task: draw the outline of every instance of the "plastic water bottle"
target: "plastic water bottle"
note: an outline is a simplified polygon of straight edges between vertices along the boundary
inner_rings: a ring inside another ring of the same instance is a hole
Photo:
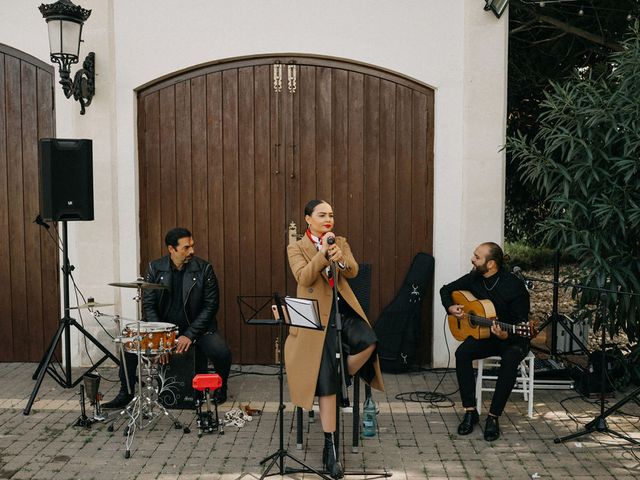
[[[375,403],[371,396],[367,396],[363,408],[363,437],[372,437],[376,435],[377,429],[377,413],[376,415],[377,408]]]

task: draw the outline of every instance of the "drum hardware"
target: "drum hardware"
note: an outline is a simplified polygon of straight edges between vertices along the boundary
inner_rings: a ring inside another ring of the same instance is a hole
[[[144,281],[142,277],[138,277],[137,281],[131,282],[117,282],[109,283],[110,286],[118,287],[123,288],[132,288],[144,290],[151,289],[167,289],[168,287],[164,285],[160,284],[152,283]]]
[[[90,403],[93,407],[93,421],[103,421],[107,418],[102,413],[100,403],[102,399],[102,395],[99,391],[100,380],[100,376],[93,374],[87,374],[83,376],[84,384],[84,388],[86,392],[86,395],[89,399]]]
[[[118,344],[123,366],[125,366],[125,352],[135,354],[137,358],[138,387],[136,394],[129,404],[120,412],[119,416],[112,419],[107,431],[113,432],[117,418],[128,417],[124,433],[126,437],[125,444],[125,458],[130,458],[132,446],[136,430],[148,428],[158,417],[165,416],[172,421],[175,429],[182,429],[185,434],[190,432],[189,427],[185,426],[158,401],[158,397],[162,390],[160,367],[160,359],[165,355],[174,351],[176,347],[176,341],[177,327],[172,324],[160,322],[142,322],[142,290],[167,289],[164,285],[146,282],[139,276],[135,282],[119,283],[112,283],[108,285],[124,288],[136,288],[136,294],[133,299],[137,304],[137,314],[135,322],[128,322],[122,330],[120,318],[116,316],[117,330],[120,334],[113,340]],[[130,393],[130,382],[128,376],[128,369],[124,367],[128,392]]]
[[[82,427],[88,429],[90,429],[95,420],[90,418],[86,416],[85,399],[85,389],[84,385],[80,385],[79,397],[81,398],[79,400],[80,404],[81,414],[74,424],[75,427]]]
[[[88,297],[86,303],[73,307],[68,308],[71,309],[88,309],[90,310],[101,307],[113,306],[115,304],[111,303],[103,303],[95,302],[94,298],[92,297]]]
[[[197,398],[195,406],[196,412],[196,421],[198,429],[198,437],[200,437],[205,433],[212,433],[217,430],[220,435],[224,435],[224,422],[219,421],[218,410],[218,401],[213,401],[215,415],[211,408],[211,398],[210,393],[219,389],[222,385],[222,378],[217,374],[198,374],[193,377],[192,384],[193,388],[201,393],[201,397]],[[203,405],[207,407],[203,412]]]

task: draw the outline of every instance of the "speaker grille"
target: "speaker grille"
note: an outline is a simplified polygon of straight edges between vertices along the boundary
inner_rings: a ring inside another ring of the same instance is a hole
[[[93,179],[92,160],[92,140],[86,139],[66,139],[44,138],[39,140],[40,176],[40,192],[41,216],[48,221],[89,221],[94,219]]]

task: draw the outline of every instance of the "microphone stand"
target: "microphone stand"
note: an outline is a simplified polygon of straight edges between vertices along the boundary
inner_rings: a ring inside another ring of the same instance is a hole
[[[558,323],[578,346],[580,351],[586,355],[590,354],[588,348],[567,323],[567,317],[559,313],[558,302],[559,304],[559,287],[571,287],[587,289],[593,289],[595,288],[572,283],[560,282],[559,278],[560,256],[560,251],[557,249],[554,259],[554,269],[553,280],[548,280],[524,275],[519,267],[514,267],[513,273],[524,281],[532,281],[553,285],[552,312],[542,324],[538,326],[538,331],[541,331],[551,323],[551,345],[549,353],[552,357],[557,357],[558,353],[557,348]]]
[[[342,339],[342,318],[339,308],[338,281],[336,263],[330,260],[330,267],[333,280],[334,323],[333,327],[336,329],[336,358],[338,370],[338,380],[340,387],[340,391],[336,396],[336,430],[334,435],[335,449],[338,453],[340,445],[340,419],[341,407],[346,408],[350,406],[347,389],[346,375],[344,369],[345,364]],[[389,477],[393,474],[386,472],[358,471],[347,471],[343,463],[343,475],[348,476],[355,475],[376,478],[382,478]],[[335,243],[335,240],[329,244]],[[344,451],[342,456],[344,459]]]
[[[635,389],[629,394],[614,405],[606,410],[604,406],[605,402],[606,362],[606,356],[605,352],[606,346],[605,340],[606,338],[605,319],[607,312],[608,297],[603,293],[600,294],[597,310],[602,319],[601,326],[601,366],[600,379],[601,389],[599,397],[600,402],[600,414],[585,425],[583,429],[568,435],[554,438],[554,443],[558,444],[588,434],[595,432],[606,433],[618,437],[636,445],[640,445],[639,441],[610,428],[607,423],[606,418],[632,399],[636,400],[636,396],[640,393],[640,387]]]
[[[607,293],[632,296],[640,296],[640,294],[584,285],[568,282],[559,282],[556,269],[554,281],[522,276],[526,279],[554,285],[554,307],[557,311],[557,290],[560,286],[576,288],[599,293],[597,308],[597,314],[601,320],[601,336],[600,341],[601,356],[600,399],[600,414],[586,424],[582,430],[562,437],[555,437],[554,443],[561,443],[594,432],[607,433],[635,444],[640,444],[640,441],[634,439],[608,427],[606,418],[631,400],[639,403],[637,397],[640,393],[640,387],[635,389],[608,409],[604,409],[605,397],[606,365],[606,328],[605,321],[607,314],[608,298]],[[588,349],[578,340],[573,332],[567,328],[564,323],[560,322],[565,329],[583,349],[584,353],[589,353]],[[540,328],[541,329],[553,321],[551,316]],[[556,257],[556,266],[558,262],[559,253]]]

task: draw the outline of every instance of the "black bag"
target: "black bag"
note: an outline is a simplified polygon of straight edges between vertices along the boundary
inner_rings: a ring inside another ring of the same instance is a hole
[[[429,285],[431,285],[434,269],[434,260],[431,255],[424,253],[417,253],[400,289],[393,301],[383,310],[374,326],[374,330],[378,339],[377,353],[382,371],[389,373],[403,373],[409,370],[410,366],[417,363],[417,353],[420,337],[420,332],[422,301]]]

